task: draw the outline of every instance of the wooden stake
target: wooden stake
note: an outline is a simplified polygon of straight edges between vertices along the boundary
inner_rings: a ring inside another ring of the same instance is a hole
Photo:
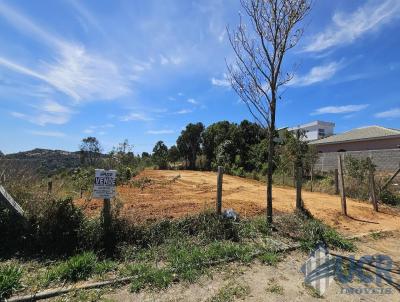
[[[219,166],[218,165],[218,169],[217,188],[217,194],[216,207],[216,211],[217,215],[221,215],[222,209],[222,192],[223,174],[223,167]]]
[[[103,237],[105,250],[107,255],[110,256],[112,252],[112,243],[113,241],[111,237],[112,236],[111,231],[111,206],[110,199],[104,199],[103,208]]]
[[[314,165],[311,165],[311,184],[310,182],[311,187],[310,188],[311,192],[313,192],[313,183],[314,169]]]
[[[339,193],[339,182],[338,169],[335,169],[334,172],[335,188],[335,194],[338,195]]]
[[[48,194],[51,194],[52,192],[52,182],[51,178],[48,182]]]
[[[376,193],[376,189],[374,177],[374,173],[372,169],[371,168],[369,175],[370,194],[370,195],[374,211],[378,212],[378,207]]]
[[[302,167],[298,166],[296,170],[296,209],[301,210],[302,210],[302,198],[301,194],[302,188]]]
[[[339,153],[338,160],[338,165],[339,181],[339,185],[341,197],[342,214],[346,216],[347,216],[347,207],[345,190],[344,177],[343,173],[342,158],[340,154]]]

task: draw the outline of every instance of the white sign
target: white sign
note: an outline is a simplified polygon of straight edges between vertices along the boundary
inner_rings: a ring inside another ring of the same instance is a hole
[[[94,198],[98,198],[109,199],[114,197],[115,195],[116,174],[116,170],[110,170],[96,169],[95,172],[95,180],[94,185],[93,196]]]

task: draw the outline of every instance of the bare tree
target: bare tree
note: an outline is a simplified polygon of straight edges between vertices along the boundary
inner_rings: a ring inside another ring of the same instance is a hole
[[[241,4],[245,12],[245,18],[240,14],[240,24],[235,31],[228,30],[229,40],[236,56],[235,62],[227,66],[232,87],[245,103],[256,120],[267,129],[269,142],[268,153],[267,188],[267,222],[272,224],[272,183],[274,151],[275,147],[274,139],[276,135],[275,121],[277,100],[280,96],[279,88],[288,83],[292,78],[291,74],[281,72],[286,54],[291,49],[296,46],[303,33],[301,22],[310,10],[310,0],[241,0]]]

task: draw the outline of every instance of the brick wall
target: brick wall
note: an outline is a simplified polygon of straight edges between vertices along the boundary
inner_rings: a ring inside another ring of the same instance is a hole
[[[355,151],[348,151],[339,154],[350,155],[356,158],[360,158],[371,157],[374,163],[377,167],[377,171],[394,172],[400,167],[400,149],[385,149],[381,150]],[[338,160],[338,152],[329,152],[325,153],[321,153],[317,162],[315,166],[315,170],[324,172],[333,170],[337,168]]]

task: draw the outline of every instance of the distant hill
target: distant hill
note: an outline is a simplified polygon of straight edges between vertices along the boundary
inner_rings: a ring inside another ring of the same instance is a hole
[[[4,155],[0,157],[0,174],[4,171],[8,174],[17,175],[34,172],[44,175],[53,173],[60,169],[67,168],[74,168],[79,166],[80,162],[80,158],[79,151],[75,152],[71,152],[60,150],[56,150],[40,149],[38,148],[33,150]]]

